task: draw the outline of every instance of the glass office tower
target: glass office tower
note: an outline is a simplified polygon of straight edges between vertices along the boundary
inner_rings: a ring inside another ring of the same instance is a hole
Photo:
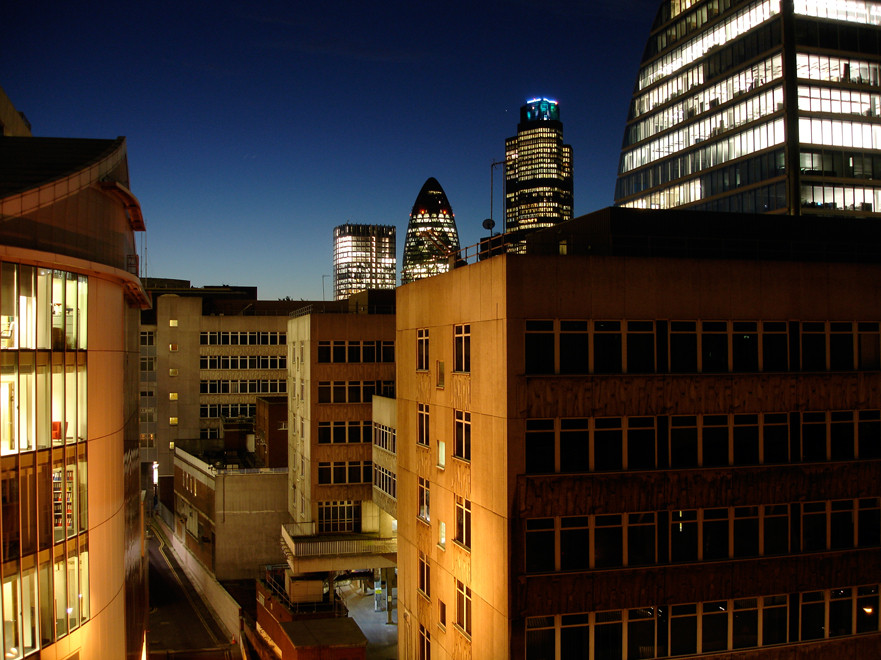
[[[425,182],[418,195],[411,212],[405,240],[401,282],[405,284],[415,280],[447,272],[451,255],[460,249],[455,219],[449,202],[443,189],[435,178],[431,177]]]
[[[572,147],[563,143],[563,128],[559,115],[558,101],[540,98],[530,100],[521,107],[517,135],[506,140],[505,176],[506,232],[536,229],[549,226],[571,219],[573,206]]]
[[[879,215],[881,210],[881,3],[864,0],[760,0],[753,2],[733,0],[665,0],[660,6],[643,56],[626,127],[615,195],[616,205],[637,208],[669,208],[758,213]]]
[[[396,285],[396,254],[395,227],[382,225],[345,224],[334,228],[334,299],[339,300],[348,299],[352,294],[370,289],[394,289]]]

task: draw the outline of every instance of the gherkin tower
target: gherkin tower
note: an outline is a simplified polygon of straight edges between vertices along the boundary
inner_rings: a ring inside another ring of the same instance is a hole
[[[411,212],[404,245],[401,283],[406,284],[415,280],[443,273],[449,270],[450,256],[459,250],[459,240],[453,212],[444,190],[433,176],[427,180],[419,192]]]
[[[779,214],[880,217],[881,208],[881,2],[863,0],[664,0],[660,6],[642,58],[624,137],[615,195],[615,205],[638,208],[686,208],[697,210]]]

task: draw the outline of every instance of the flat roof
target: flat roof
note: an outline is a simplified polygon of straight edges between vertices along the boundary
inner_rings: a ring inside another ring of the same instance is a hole
[[[296,648],[321,647],[366,647],[367,639],[354,620],[348,617],[328,617],[326,618],[306,619],[280,623],[281,627]]]

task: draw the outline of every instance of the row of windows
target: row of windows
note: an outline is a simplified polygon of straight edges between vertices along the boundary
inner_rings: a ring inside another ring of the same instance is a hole
[[[801,185],[801,207],[806,208],[837,209],[864,212],[871,212],[877,209],[881,209],[881,188],[833,185],[811,185]]]
[[[783,111],[783,87],[779,86],[753,96],[742,102],[731,105],[722,111],[710,114],[681,128],[665,134],[625,153],[622,158],[622,174],[694,146],[762,118]],[[745,136],[751,135],[746,131]]]
[[[396,452],[396,429],[377,423],[373,423],[373,445],[380,448],[395,454]]]
[[[286,342],[286,332],[244,331],[202,331],[200,334],[200,345],[284,345]]]
[[[338,462],[319,462],[318,467],[318,482],[321,485],[338,484],[349,484],[372,483],[372,474],[373,470],[371,461],[340,461]]]
[[[669,75],[674,73],[689,63],[697,61],[712,49],[732,41],[779,13],[779,0],[760,0],[743,9],[681,46],[667,53],[640,70],[637,85],[640,90]]]
[[[353,421],[330,421],[318,422],[318,444],[366,443],[371,441],[371,421],[365,421],[355,420]]]
[[[881,125],[874,123],[843,120],[799,117],[799,139],[801,143],[816,145],[870,149],[881,150]]]
[[[881,326],[876,322],[685,321],[527,320],[525,324],[525,369],[527,374],[696,373],[758,372],[878,370],[881,366]]]
[[[376,488],[390,496],[391,498],[396,499],[396,474],[392,471],[378,465],[374,465],[374,475],[373,484]]]
[[[800,169],[802,174],[812,176],[836,177],[856,179],[881,179],[881,154],[875,154],[834,149],[811,149],[803,147],[800,153]]]
[[[875,86],[881,86],[881,63],[835,56],[798,53],[796,64],[797,78],[831,82],[839,82],[863,84]]]
[[[471,368],[470,362],[471,354],[471,324],[456,324],[454,328],[454,372],[470,372]],[[423,371],[429,369],[430,359],[429,328],[419,328],[417,332],[417,353],[416,369]]]
[[[234,379],[227,380],[200,380],[200,394],[273,394],[286,392],[286,379],[267,379],[263,380],[251,379],[244,380]]]
[[[527,573],[588,570],[687,562],[714,561],[807,552],[873,547],[881,546],[881,505],[878,498],[633,513],[535,518],[525,520],[525,569]]]
[[[75,273],[7,262],[1,262],[0,267],[0,349],[18,349],[85,350],[87,346],[87,319],[88,277]]]
[[[244,370],[267,369],[286,369],[287,359],[285,355],[201,355],[200,359],[200,370]]]
[[[680,19],[666,26],[664,30],[656,34],[650,39],[643,57],[649,57],[661,52],[666,48],[697,31],[704,25],[732,7],[737,5],[744,0],[710,0]],[[669,6],[668,2],[663,4]]]
[[[317,362],[322,363],[369,363],[384,362],[389,363],[395,361],[394,341],[368,341],[352,340],[346,341],[341,340],[337,341],[318,341]]]
[[[782,78],[782,55],[777,54],[719,82],[708,86],[682,100],[647,118],[629,125],[624,147],[632,145],[714,108],[727,103],[733,99]],[[664,94],[664,84],[634,100],[633,118],[654,108],[662,98],[665,102],[670,94]],[[677,97],[686,91],[682,90],[672,96]]]
[[[803,111],[842,114],[864,115],[868,117],[879,116],[879,108],[881,108],[881,95],[844,89],[825,87],[810,87],[799,84],[798,91],[798,108]]]
[[[646,659],[743,649],[875,632],[879,630],[879,585],[868,585],[786,595],[779,595],[611,611],[526,618],[526,660],[549,660],[573,658],[589,658],[596,660]]]
[[[781,181],[741,192],[736,192],[717,199],[712,200],[699,204],[689,206],[689,210],[696,210],[716,212],[749,213],[764,213],[778,209],[787,208],[785,183]]]
[[[864,0],[849,0],[845,3],[835,2],[831,3],[824,0],[794,0],[794,13],[802,15],[857,23],[865,25],[881,26],[881,11],[879,11],[877,3]]]
[[[753,414],[685,415],[637,417],[531,419],[526,421],[525,448],[525,471],[529,474],[709,467],[741,466],[881,458],[881,413],[877,410],[860,411],[827,411]]]
[[[318,402],[323,404],[332,403],[370,403],[374,395],[394,397],[394,381],[377,381],[319,381],[318,386]]]
[[[361,501],[326,501],[318,503],[318,533],[361,533]]]
[[[200,418],[250,418],[256,416],[256,404],[240,403],[231,403],[227,404],[200,404]]]

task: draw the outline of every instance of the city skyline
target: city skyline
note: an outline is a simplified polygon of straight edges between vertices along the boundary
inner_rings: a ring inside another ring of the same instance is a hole
[[[490,163],[503,159],[505,139],[516,131],[519,106],[536,95],[557,98],[565,115],[567,142],[575,148],[575,215],[611,205],[623,127],[641,49],[656,7],[654,0],[621,3],[556,2],[538,9],[521,3],[495,3],[472,7],[454,4],[437,13],[429,7],[394,4],[365,8],[332,6],[294,11],[268,2],[249,10],[231,5],[204,10],[168,4],[94,11],[45,5],[15,6],[0,32],[4,90],[32,124],[35,135],[110,138],[126,135],[134,193],[142,204],[147,226],[145,263],[147,276],[188,279],[198,286],[223,283],[258,286],[260,298],[320,299],[323,275],[332,274],[332,228],[342,223],[393,224],[403,237],[414,192],[430,176],[442,181],[456,214],[463,246],[473,245],[487,232],[480,226],[490,214]],[[493,214],[497,229],[503,225],[502,178],[495,169]],[[522,57],[511,60],[509,40],[525,44]],[[423,39],[424,29],[436,32],[437,39]]]

